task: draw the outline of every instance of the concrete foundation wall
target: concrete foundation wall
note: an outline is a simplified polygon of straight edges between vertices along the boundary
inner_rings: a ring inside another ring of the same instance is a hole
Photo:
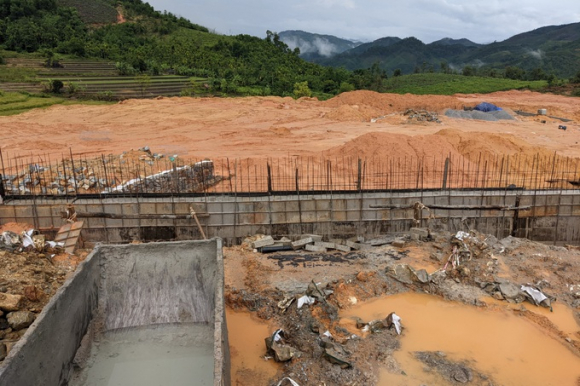
[[[434,205],[465,206],[530,206],[530,210],[512,211],[480,209],[445,210],[441,209],[423,210],[420,225],[452,232],[471,228],[503,238],[511,234],[546,242],[575,244],[580,240],[580,190],[526,191],[504,190],[500,191],[437,191],[325,194],[278,195],[250,197],[225,195],[200,197],[75,199],[74,204],[77,212],[106,213],[121,217],[143,217],[139,218],[86,218],[83,236],[86,241],[101,241],[111,243],[135,240],[180,240],[201,239],[202,235],[193,219],[184,217],[190,214],[190,206],[197,212],[205,234],[209,237],[220,237],[229,245],[240,242],[244,237],[260,233],[278,236],[294,236],[306,233],[315,233],[331,238],[346,238],[358,235],[370,237],[380,234],[404,232],[414,225],[414,209],[377,209],[370,206],[409,206],[418,201],[429,207]],[[33,202],[12,201],[0,206],[0,223],[15,221],[28,222],[41,229],[57,228],[64,222],[60,217],[67,203],[63,201],[37,201]],[[160,218],[166,215],[183,217],[178,219]]]
[[[223,267],[222,242],[218,238],[213,240],[114,246],[98,246],[52,299],[0,367],[0,385],[21,386],[43,385],[50,386],[66,385],[72,373],[72,361],[91,320],[97,313],[104,316],[106,329],[152,324],[182,322],[210,322],[214,328],[214,385],[219,386],[230,386],[230,365],[223,293]],[[141,302],[142,298],[153,301]]]
[[[100,278],[99,259],[99,251],[94,251],[79,266],[75,275],[64,284],[46,306],[35,321],[0,366],[0,386],[31,386],[36,385],[59,386],[67,384],[72,371],[72,361],[79,345],[96,310],[98,301],[98,286]]]

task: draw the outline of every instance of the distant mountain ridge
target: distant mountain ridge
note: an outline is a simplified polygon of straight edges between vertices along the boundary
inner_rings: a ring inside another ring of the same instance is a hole
[[[292,49],[299,48],[303,59],[311,61],[318,59],[327,58],[356,47],[362,43],[329,35],[324,35],[306,32],[299,30],[282,31],[278,34],[281,40]]]
[[[580,22],[564,25],[543,27],[513,36],[503,41],[486,44],[479,44],[464,38],[456,39],[447,37],[431,43],[426,44],[413,37],[403,39],[396,37],[384,37],[369,43],[358,44],[342,51],[338,49],[324,54],[300,54],[304,59],[323,65],[335,67],[343,67],[350,70],[369,68],[375,63],[379,64],[380,68],[390,73],[398,69],[405,73],[420,71],[437,71],[443,66],[452,70],[460,70],[466,66],[487,71],[502,70],[509,66],[519,67],[527,71],[540,69],[546,73],[562,77],[569,77],[580,71]],[[315,47],[310,39],[316,36],[323,36],[330,42],[334,37],[327,35],[318,35],[300,31],[303,44]],[[281,40],[286,42],[285,37],[293,35],[285,32],[280,33]],[[339,47],[345,48],[346,44]]]

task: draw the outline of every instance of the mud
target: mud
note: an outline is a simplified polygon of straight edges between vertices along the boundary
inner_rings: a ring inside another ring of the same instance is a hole
[[[512,238],[498,240],[492,236],[471,232],[464,242],[472,257],[460,260],[459,266],[443,268],[456,242],[451,234],[437,233],[431,241],[414,241],[407,237],[404,249],[386,245],[359,252],[359,259],[343,261],[320,261],[277,265],[286,259],[252,252],[244,246],[226,249],[226,303],[231,309],[248,312],[267,321],[271,329],[282,328],[287,335],[286,344],[298,351],[298,355],[288,362],[274,364],[279,371],[268,385],[289,376],[299,384],[388,385],[424,384],[435,385],[454,385],[470,379],[469,385],[519,385],[522,378],[530,385],[577,385],[580,375],[575,369],[580,368],[580,303],[574,283],[580,282],[578,251]],[[500,283],[533,283],[552,299],[552,310],[528,303],[523,296],[505,299],[496,293]],[[327,296],[298,310],[295,299],[311,291],[313,279]],[[392,310],[402,317],[404,329],[401,336],[385,325],[384,319]],[[413,276],[399,277],[395,272],[413,272],[402,266],[426,269],[429,279],[426,283]],[[251,338],[259,347],[266,336],[256,335]],[[301,253],[289,252],[287,260],[291,262]],[[261,355],[267,354],[264,344]],[[240,347],[231,349],[240,352]]]
[[[409,380],[431,384],[443,385],[458,381],[453,378],[453,372],[444,374],[436,384],[431,373],[424,379],[422,371],[417,371],[418,365],[411,363],[417,356],[416,352],[444,352],[449,359],[458,363],[462,361],[466,363],[464,367],[475,369],[485,375],[485,380],[492,379],[492,384],[511,385],[517,384],[538,385],[573,385],[580,376],[580,358],[569,346],[567,342],[554,339],[537,325],[509,311],[485,307],[473,307],[465,304],[449,302],[433,296],[424,294],[405,293],[397,295],[384,297],[351,308],[340,314],[344,317],[359,317],[366,321],[385,318],[389,313],[394,311],[401,317],[404,328],[401,338],[401,349],[393,355],[401,370],[394,374],[384,374],[378,385],[406,384]],[[580,331],[580,325],[576,325],[575,333]]]

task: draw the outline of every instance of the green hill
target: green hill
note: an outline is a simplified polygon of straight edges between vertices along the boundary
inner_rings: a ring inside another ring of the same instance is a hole
[[[559,77],[568,78],[580,71],[580,52],[577,48],[580,41],[580,22],[566,25],[544,27],[517,35],[503,41],[484,45],[477,44],[465,39],[443,39],[427,45],[415,38],[400,39],[391,37],[379,39],[373,42],[364,44],[329,58],[318,58],[315,62],[328,66],[343,67],[352,70],[369,67],[374,63],[379,63],[380,68],[390,73],[398,69],[405,73],[410,73],[431,69],[438,71],[442,63],[459,72],[467,65],[481,73],[487,74],[499,71],[503,72],[507,66],[518,67],[528,72],[541,70],[545,74],[553,74]]]
[[[89,1],[83,0],[58,0],[58,6],[75,8],[83,22],[90,24],[104,24],[117,22],[118,12],[110,1],[104,0],[93,0]]]

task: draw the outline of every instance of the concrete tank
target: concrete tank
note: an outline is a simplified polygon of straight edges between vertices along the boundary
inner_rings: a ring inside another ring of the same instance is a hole
[[[213,381],[214,386],[230,386],[230,369],[228,339],[223,296],[224,276],[221,238],[206,241],[169,242],[134,245],[118,245],[98,246],[79,266],[73,277],[68,280],[47,305],[33,324],[0,366],[0,385],[21,386],[42,385],[67,386],[72,378],[82,372],[80,361],[95,336],[130,331],[135,337],[157,335],[160,328],[180,329],[180,338],[192,328],[202,327],[213,353],[213,367],[211,357],[204,370],[212,373],[202,375]],[[192,379],[190,384],[196,384],[196,379]]]

